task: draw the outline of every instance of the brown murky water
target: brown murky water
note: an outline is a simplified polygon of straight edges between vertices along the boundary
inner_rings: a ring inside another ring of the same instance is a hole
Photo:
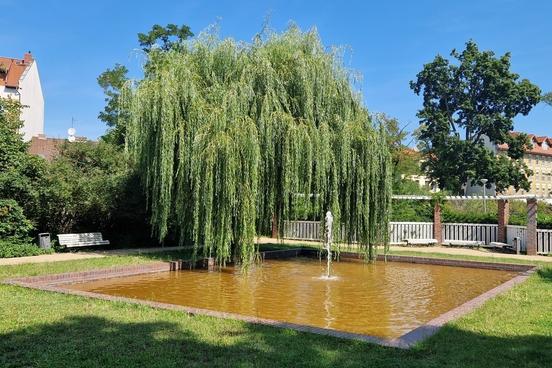
[[[321,278],[325,271],[325,263],[312,259],[299,258],[288,260],[268,260],[245,275],[232,268],[225,269],[221,272],[208,272],[203,270],[168,272],[102,280],[68,286],[73,289],[201,308],[325,328],[390,338],[397,337],[451,309],[510,279],[515,273],[502,271],[394,262],[370,264],[354,262],[337,262],[333,264],[333,273],[338,279],[328,280]]]

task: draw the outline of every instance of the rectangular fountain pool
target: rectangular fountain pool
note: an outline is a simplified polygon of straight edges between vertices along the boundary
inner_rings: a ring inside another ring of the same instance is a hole
[[[325,273],[325,262],[310,258],[269,259],[245,274],[234,268],[226,268],[221,271],[191,270],[151,273],[132,276],[120,277],[66,285],[68,289],[158,302],[265,319],[371,336],[387,339],[396,338],[516,276],[517,272],[509,271],[399,262],[382,262],[370,263],[341,261],[332,263],[334,279],[329,280],[322,277]]]

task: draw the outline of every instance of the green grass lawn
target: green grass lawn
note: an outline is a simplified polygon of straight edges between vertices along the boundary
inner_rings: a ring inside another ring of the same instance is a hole
[[[527,282],[488,302],[475,312],[448,325],[433,337],[410,350],[402,350],[353,341],[202,316],[191,316],[183,313],[118,302],[110,302],[4,285],[0,285],[0,367],[252,367],[256,366],[285,367],[297,366],[320,367],[552,367],[552,265],[544,265]],[[188,251],[161,255],[124,256],[30,265],[0,266],[0,279],[19,276],[64,272],[147,262],[156,259],[183,258],[189,256]]]

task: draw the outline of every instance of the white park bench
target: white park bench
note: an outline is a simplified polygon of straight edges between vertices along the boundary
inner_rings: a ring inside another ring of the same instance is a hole
[[[437,244],[437,240],[428,238],[429,239],[415,239],[407,238],[402,240],[409,246],[418,245],[435,245]]]
[[[518,238],[514,238],[514,245],[508,244],[509,243],[495,242],[491,242],[490,245],[491,246],[495,249],[501,249],[503,250],[517,252],[515,253],[520,254],[521,249],[520,248],[520,242]]]
[[[501,242],[495,241],[497,242],[491,242],[487,245],[483,245],[483,248],[498,249],[507,249],[512,247],[509,244]]]
[[[79,233],[75,234],[58,234],[59,244],[67,248],[78,247],[90,246],[101,245],[105,245],[110,244],[109,240],[104,240],[101,233]]]
[[[478,248],[483,245],[483,242],[481,241],[460,240],[459,240],[444,240],[443,244],[446,245],[450,246],[467,247],[474,247]]]

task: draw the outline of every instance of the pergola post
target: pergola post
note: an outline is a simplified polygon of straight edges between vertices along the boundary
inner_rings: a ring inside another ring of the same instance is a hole
[[[506,243],[507,239],[507,233],[506,235],[507,228],[508,223],[509,225],[509,201],[506,199],[498,199],[498,220],[497,241],[499,242]]]
[[[434,238],[437,242],[438,245],[441,245],[443,241],[442,233],[441,216],[441,204],[436,201],[434,205],[433,219],[434,227],[433,231],[434,237]]]
[[[537,198],[527,198],[527,230],[526,249],[527,255],[537,255]]]

